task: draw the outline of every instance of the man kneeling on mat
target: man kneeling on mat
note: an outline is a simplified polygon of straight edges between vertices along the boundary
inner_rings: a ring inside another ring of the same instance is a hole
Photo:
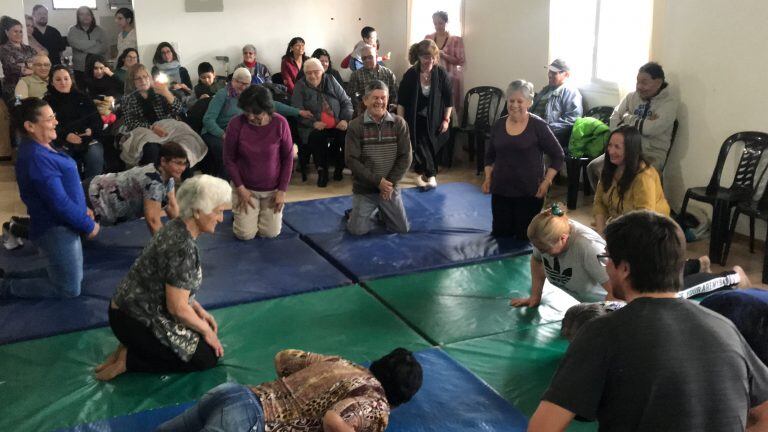
[[[100,175],[88,179],[83,182],[87,205],[93,210],[97,220],[103,225],[112,225],[143,217],[152,235],[156,234],[162,227],[161,217],[164,209],[170,220],[177,217],[179,212],[175,194],[175,185],[181,182],[181,177],[188,165],[187,154],[183,147],[175,142],[166,142],[161,147],[159,153],[159,163],[135,167],[125,171]]]
[[[747,426],[747,415],[750,408],[768,406],[768,369],[757,357],[736,328],[726,318],[679,297],[686,242],[680,227],[668,217],[647,211],[634,211],[617,218],[606,227],[607,252],[599,257],[605,263],[614,296],[626,301],[627,305],[614,312],[591,320],[578,331],[530,422],[528,431],[563,431],[575,417],[598,421],[600,430],[707,431],[744,430]],[[766,420],[757,420],[755,426],[765,428]]]
[[[364,235],[374,227],[374,214],[378,213],[379,218],[391,232],[408,233],[409,226],[398,186],[410,165],[412,160],[410,139],[407,125],[404,119],[387,111],[389,92],[387,85],[381,81],[375,80],[366,85],[363,101],[367,111],[350,122],[346,136],[345,153],[346,164],[353,173],[353,205],[347,224],[348,231],[355,235]]]
[[[330,356],[295,350],[285,350],[276,354],[274,362],[278,379],[253,387],[230,383],[221,384],[205,394],[196,405],[160,426],[157,430],[163,432],[212,430],[254,432],[279,430],[315,432],[382,432],[386,429],[391,409],[410,400],[421,387],[423,375],[421,366],[409,350],[397,348],[366,368],[338,356]]]

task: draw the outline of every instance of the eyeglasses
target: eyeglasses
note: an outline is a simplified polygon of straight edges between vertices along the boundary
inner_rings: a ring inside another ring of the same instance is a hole
[[[362,56],[361,58],[363,61],[373,59],[373,56],[371,55],[365,55],[367,56]]]
[[[603,253],[601,254],[597,254],[596,256],[599,263],[603,266],[607,266],[608,262],[611,258],[609,254],[607,253]]]
[[[33,66],[38,67],[51,67],[51,63],[33,63]]]

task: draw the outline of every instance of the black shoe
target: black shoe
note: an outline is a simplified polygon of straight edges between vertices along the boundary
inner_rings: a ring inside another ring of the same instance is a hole
[[[11,218],[11,222],[13,222],[17,224],[25,226],[29,226],[31,222],[31,218],[27,216],[26,217],[20,216],[12,216]]]
[[[9,224],[9,232],[13,235],[21,239],[29,239],[29,225],[25,225],[17,223],[12,220]]]
[[[323,188],[327,186],[328,182],[328,175],[327,170],[320,170],[319,169],[318,174],[317,186]]]
[[[343,178],[343,169],[336,168],[333,176],[334,181],[341,181]]]

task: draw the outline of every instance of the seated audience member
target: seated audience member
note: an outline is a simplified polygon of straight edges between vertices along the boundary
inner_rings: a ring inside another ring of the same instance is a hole
[[[607,157],[596,190],[593,209],[598,233],[602,234],[608,221],[620,215],[634,210],[645,209],[653,211],[669,216],[670,208],[666,200],[658,172],[644,155],[641,143],[641,136],[637,129],[631,126],[621,126],[610,134],[605,153]]]
[[[287,120],[276,112],[270,91],[262,86],[250,86],[239,97],[238,105],[243,113],[233,118],[228,124],[224,141],[224,164],[235,188],[232,199],[234,216],[233,231],[236,237],[242,240],[252,240],[255,236],[268,237],[276,237],[280,233],[282,225],[282,213],[293,166],[293,142]]]
[[[117,60],[116,69],[114,74],[123,84],[123,89],[125,90],[127,79],[128,72],[130,68],[139,63],[139,55],[137,50],[133,48],[128,48],[120,54]]]
[[[374,216],[376,212],[389,230],[398,233],[408,233],[409,226],[398,185],[412,162],[410,139],[407,126],[404,119],[388,112],[388,87],[383,81],[373,80],[368,83],[365,89],[363,98],[366,109],[361,115],[351,121],[346,137],[345,152],[347,166],[351,169],[353,178],[353,205],[346,228],[354,235],[362,235],[367,233],[374,227]]]
[[[242,48],[242,57],[243,61],[234,68],[236,69],[242,67],[247,69],[251,75],[252,79],[252,84],[257,84],[272,83],[271,74],[267,66],[262,63],[257,62],[257,51],[254,45],[248,44]]]
[[[502,237],[513,236],[521,240],[528,240],[527,232],[531,221],[541,210],[546,195],[554,177],[562,166],[564,159],[563,149],[559,146],[555,137],[545,121],[528,111],[533,99],[533,84],[523,80],[516,80],[509,85],[506,93],[508,115],[496,121],[491,130],[491,137],[485,152],[485,179],[482,185],[482,192],[492,194],[493,235]],[[549,156],[551,161],[550,166],[545,169],[544,154]]]
[[[510,305],[517,307],[537,307],[541,300],[545,279],[555,286],[562,289],[581,302],[591,302],[600,301],[610,297],[611,287],[604,267],[598,260],[597,256],[605,251],[605,241],[593,230],[568,217],[560,204],[553,204],[550,208],[536,215],[531,222],[527,230],[528,237],[534,247],[530,262],[531,272],[531,295],[526,298],[516,298],[511,300]]]
[[[117,37],[117,53],[122,53],[129,49],[137,49],[138,47],[137,43],[135,19],[133,11],[131,9],[123,7],[117,10],[115,14],[115,22],[119,30]]]
[[[223,180],[205,175],[189,178],[178,190],[179,216],[163,226],[144,249],[117,288],[108,310],[110,326],[120,343],[115,351],[101,364],[94,369],[97,380],[108,381],[125,372],[169,373],[198,371],[215,367],[224,350],[218,337],[218,326],[214,317],[201,306],[195,298],[202,281],[202,276],[197,239],[201,233],[213,234],[217,224],[223,220],[224,209],[230,205],[231,187]]]
[[[49,15],[49,11],[44,5],[36,4],[32,9],[32,15],[34,22],[34,27],[32,33],[27,32],[29,37],[30,33],[45,49],[52,64],[53,65],[61,64],[61,53],[67,48],[67,41],[56,28],[48,25]]]
[[[180,91],[187,95],[192,94],[192,85],[190,76],[186,68],[181,66],[178,55],[172,45],[167,42],[162,42],[158,45],[153,58],[152,76],[156,77],[159,73],[163,73],[167,76],[170,89],[176,91]]]
[[[51,145],[56,136],[56,115],[47,103],[37,98],[27,98],[13,109],[13,128],[21,135],[16,166],[16,176],[21,198],[31,218],[29,234],[46,263],[46,267],[27,271],[0,270],[0,297],[43,298],[60,298],[75,297],[80,294],[83,277],[83,260],[81,235],[91,239],[99,233],[99,224],[94,221],[91,212],[87,209],[79,176],[75,162],[68,155],[56,151]]]
[[[208,169],[211,174],[227,179],[227,174],[224,168],[222,148],[225,136],[225,130],[231,119],[243,113],[238,103],[239,96],[251,85],[251,76],[246,68],[237,68],[234,73],[231,80],[227,86],[216,93],[208,106],[203,119],[202,137],[209,149],[211,165]],[[276,111],[283,116],[288,117],[302,116],[308,118],[312,118],[312,114],[308,111],[298,109],[282,103],[272,101]]]
[[[144,217],[147,225],[153,236],[163,227],[161,219],[164,209],[169,219],[177,218],[179,212],[175,194],[175,185],[181,182],[181,176],[187,166],[187,158],[185,150],[176,142],[166,142],[160,148],[160,163],[134,167],[125,171],[100,175],[84,181],[83,185],[88,206],[92,209],[98,222],[105,226],[112,225]]]
[[[159,150],[162,142],[171,141],[177,142],[185,148],[190,166],[194,166],[207,154],[207,148],[203,140],[187,125],[177,119],[183,108],[181,100],[172,94],[168,84],[152,80],[145,66],[139,64],[131,68],[128,77],[127,92],[122,101],[123,127],[126,134],[121,140],[121,159],[130,166],[159,163]]]
[[[642,153],[647,156],[653,167],[661,174],[663,170],[667,154],[670,148],[673,128],[676,119],[679,102],[679,97],[665,80],[665,74],[659,63],[651,62],[640,67],[637,77],[636,91],[628,93],[613,112],[610,119],[610,128],[614,129],[625,125],[635,127],[640,133],[642,137]],[[604,156],[600,156],[588,164],[588,175],[592,185],[596,186],[599,179],[604,161]]]
[[[351,101],[340,84],[333,78],[324,74],[324,70],[319,60],[312,58],[304,62],[304,69],[305,77],[298,81],[292,96],[292,105],[297,108],[311,111],[313,118],[300,118],[298,128],[301,142],[308,146],[314,157],[318,172],[317,186],[326,188],[328,180],[329,158],[333,159],[335,163],[334,181],[343,179],[344,157],[344,143],[348,122],[352,118],[353,110]]]
[[[67,43],[72,47],[72,66],[76,78],[76,82],[79,88],[86,88],[85,80],[88,74],[86,71],[86,56],[89,54],[97,54],[103,56],[108,56],[110,43],[103,28],[97,25],[93,10],[86,6],[80,6],[76,12],[76,25],[70,27],[67,37]]]
[[[349,68],[353,71],[363,68],[362,51],[365,47],[371,47],[378,51],[379,46],[378,41],[378,36],[375,28],[366,25],[361,31],[361,39],[355,46],[349,56]],[[389,56],[388,55],[381,57],[381,60],[389,60]],[[377,63],[380,58],[376,58]]]
[[[86,58],[86,77],[85,82],[87,86],[85,90],[90,97],[94,99],[98,99],[111,98],[112,103],[122,97],[124,92],[124,85],[122,81],[118,79],[108,66],[106,59],[102,56],[89,54]]]
[[[16,19],[3,15],[0,19],[0,63],[2,67],[2,79],[0,79],[0,127],[0,161],[10,161],[12,152],[10,126],[10,109],[14,104],[15,97],[14,92],[17,84],[21,77],[32,74],[29,68],[29,63],[36,53],[33,48],[23,43],[23,31],[21,23]]]
[[[391,410],[409,401],[420,389],[423,379],[423,368],[410,351],[398,347],[366,368],[338,356],[330,356],[295,350],[285,350],[276,354],[274,362],[278,380],[255,386],[246,386],[233,383],[222,384],[212,389],[201,398],[200,402],[177,417],[163,424],[157,430],[161,432],[176,432],[197,430],[256,431],[272,430],[337,431],[360,431],[383,432],[387,427]]]
[[[392,97],[390,104],[397,105],[397,81],[394,73],[387,67],[380,65],[376,62],[376,52],[375,48],[365,46],[361,52],[361,58],[363,62],[363,67],[353,72],[350,78],[348,89],[348,93],[355,103],[356,110],[362,111],[366,108],[361,105],[367,84],[376,80],[384,82],[390,90]],[[390,107],[385,107],[389,110]]]
[[[308,58],[305,54],[305,41],[300,37],[295,37],[290,40],[285,54],[282,58],[281,65],[281,77],[289,95],[293,94],[294,88],[298,79],[298,74],[303,68],[304,63]]]
[[[27,33],[28,40],[28,44],[35,50],[37,54],[47,55],[48,51],[34,36],[34,18],[30,15],[25,15],[25,25]]]
[[[57,135],[53,142],[57,150],[62,150],[73,158],[82,168],[82,178],[87,179],[103,173],[104,164],[104,151],[103,144],[98,140],[102,135],[103,123],[97,108],[91,99],[77,89],[72,73],[69,68],[63,65],[57,65],[52,68],[50,82],[45,99],[56,114],[57,120],[56,131]]]
[[[578,89],[567,84],[567,80],[570,75],[570,68],[563,59],[555,59],[548,67],[548,85],[535,95],[530,111],[545,120],[563,148],[567,148],[572,128],[576,119],[582,116],[583,111],[581,94]]]
[[[345,82],[341,76],[340,72],[334,68],[328,51],[322,48],[317,48],[312,54],[311,58],[315,58],[320,60],[324,70],[324,74],[332,76],[336,81],[344,87]],[[299,72],[297,77],[297,81],[305,76],[303,70]]]
[[[197,99],[202,99],[212,97],[220,90],[226,86],[226,81],[223,79],[217,79],[213,66],[208,62],[203,62],[198,65],[198,72],[199,82],[194,88],[194,94]]]
[[[51,66],[51,62],[45,54],[36,54],[31,60],[31,69],[33,74],[21,77],[18,82],[15,89],[15,94],[18,98],[23,99],[29,97],[43,98],[47,90]]]
[[[676,298],[680,289],[686,242],[681,230],[671,218],[647,211],[635,211],[617,218],[606,227],[607,251],[600,259],[605,263],[614,296],[627,302],[626,306],[605,316],[594,319],[578,331],[529,424],[529,431],[564,431],[576,415],[587,420],[597,420],[600,430],[702,431],[743,430],[747,425],[747,410],[768,401],[768,371],[729,320],[690,301]]]

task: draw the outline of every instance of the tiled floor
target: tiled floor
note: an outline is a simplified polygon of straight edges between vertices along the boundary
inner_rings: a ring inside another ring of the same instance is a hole
[[[302,182],[299,173],[294,173],[287,195],[288,202],[331,197],[351,193],[351,178],[345,175],[343,180],[338,182],[331,180],[326,188],[319,188],[315,185],[316,175],[310,172],[308,182]],[[732,246],[727,266],[738,265],[742,266],[755,286],[768,287],[760,283],[762,276],[763,244],[759,241],[754,254],[749,252],[747,237],[737,236]],[[2,162],[0,166],[0,221],[6,221],[13,215],[26,215],[25,207],[19,198],[12,163]],[[466,155],[457,149],[457,161],[451,169],[442,169],[438,178],[439,183],[464,182],[480,185],[483,177],[475,175],[474,164],[466,160]],[[586,199],[579,195],[579,208],[571,212],[570,216],[585,224],[591,224],[591,196]],[[696,257],[707,254],[708,242],[706,240],[688,244],[688,257]],[[566,201],[566,187],[555,185],[550,192],[549,200]],[[415,187],[414,180],[410,176],[402,183],[403,187]],[[723,267],[713,264],[712,272],[722,271]]]

